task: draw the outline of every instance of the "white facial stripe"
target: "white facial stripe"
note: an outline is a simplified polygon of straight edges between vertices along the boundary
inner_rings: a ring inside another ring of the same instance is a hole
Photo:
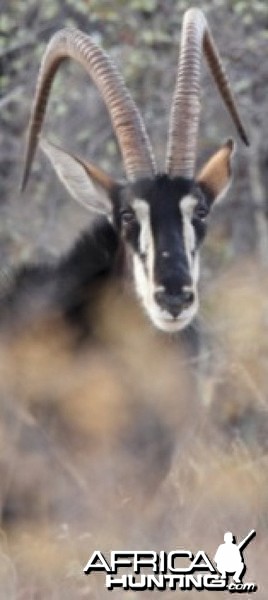
[[[194,196],[190,195],[186,195],[180,202],[179,205],[184,215],[189,215],[187,216],[192,217],[193,211],[197,204],[197,200]]]
[[[133,203],[133,207],[135,211],[140,227],[140,252],[147,255],[150,251],[150,248],[153,244],[151,228],[150,222],[149,207],[147,203],[140,199],[135,199]]]
[[[194,283],[196,283],[198,278],[199,271],[198,266],[198,258],[196,261],[193,256],[193,252],[195,248],[196,241],[194,228],[191,221],[194,209],[197,203],[197,199],[193,196],[189,195],[184,197],[181,201],[179,205],[181,211],[182,219],[182,229],[185,251],[187,259],[190,272]]]
[[[149,206],[143,199],[136,198],[132,205],[137,217],[140,227],[140,235],[139,244],[141,253],[145,255],[146,261],[147,274],[145,273],[144,266],[141,261],[139,256],[134,255],[134,267],[137,290],[144,302],[145,306],[146,306],[150,303],[152,294],[152,289],[154,285],[153,278],[155,254],[154,243],[151,226]]]
[[[149,282],[152,284],[153,282],[154,264],[155,253],[154,246],[154,241],[151,227],[150,216],[150,212],[148,204],[142,199],[135,199],[133,203],[133,207],[135,211],[138,221],[140,225],[140,237],[139,241],[140,249],[141,253],[146,257],[146,264]]]

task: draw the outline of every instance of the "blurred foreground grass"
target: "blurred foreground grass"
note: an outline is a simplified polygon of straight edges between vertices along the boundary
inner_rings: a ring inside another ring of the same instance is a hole
[[[206,333],[198,358],[189,356],[183,344],[155,332],[146,322],[136,305],[113,290],[107,291],[93,334],[94,341],[78,345],[63,327],[57,315],[48,315],[45,321],[37,322],[10,335],[2,334],[0,344],[0,411],[0,496],[2,519],[0,538],[0,598],[4,600],[106,598],[102,575],[83,576],[82,570],[93,550],[129,549],[168,550],[185,547],[195,552],[201,548],[213,557],[225,531],[231,530],[241,540],[253,527],[258,535],[245,551],[247,570],[246,580],[258,583],[256,598],[265,599],[267,586],[268,516],[267,432],[268,336],[267,277],[256,264],[241,263],[210,283],[203,298],[202,329]],[[213,599],[216,592],[204,592],[202,597]],[[135,592],[135,598],[144,598],[144,592]],[[121,597],[125,592],[116,591],[113,595]],[[161,598],[169,597],[168,592],[161,592]],[[187,592],[190,599],[195,592]]]

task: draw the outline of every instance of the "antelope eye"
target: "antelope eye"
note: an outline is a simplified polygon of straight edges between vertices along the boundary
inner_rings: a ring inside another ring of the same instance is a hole
[[[132,224],[136,222],[136,218],[134,212],[128,209],[124,209],[126,210],[122,210],[120,214],[121,220],[123,224],[128,225]]]
[[[202,220],[203,220],[208,216],[209,210],[206,204],[204,203],[199,203],[196,207],[194,211],[194,217],[199,219]]]

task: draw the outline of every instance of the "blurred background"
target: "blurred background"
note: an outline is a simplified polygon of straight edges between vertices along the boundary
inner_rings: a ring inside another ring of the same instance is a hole
[[[202,341],[199,355],[190,356],[184,344],[150,330],[134,303],[126,306],[111,290],[101,308],[97,342],[77,351],[60,323],[42,322],[14,337],[0,339],[0,510],[3,518],[0,533],[0,600],[106,598],[101,576],[84,577],[81,571],[93,550],[128,549],[203,549],[213,557],[225,531],[232,530],[240,541],[254,527],[258,536],[244,552],[248,570],[244,581],[255,581],[259,587],[256,597],[264,600],[267,594],[268,510],[267,448],[268,444],[268,302],[267,264],[268,260],[268,117],[267,88],[268,9],[266,0],[204,0],[202,5],[228,72],[251,143],[248,150],[237,139],[233,183],[224,201],[215,208],[202,256],[201,307],[199,323],[195,325]],[[112,0],[44,0],[1,0],[0,39],[0,124],[0,278],[6,280],[10,269],[28,261],[53,260],[72,245],[92,217],[70,199],[39,151],[27,189],[22,196],[19,191],[29,113],[41,56],[52,33],[65,26],[78,26],[109,52],[119,67],[143,115],[159,164],[164,164],[169,110],[175,82],[182,14],[192,4],[184,0]],[[98,164],[116,177],[123,177],[122,163],[103,102],[78,66],[66,63],[56,78],[47,113],[45,132],[48,138]],[[198,161],[199,167],[225,139],[236,134],[204,62],[202,81],[202,121],[200,130]],[[203,598],[213,599],[215,592],[203,592]],[[144,593],[135,592],[135,598],[144,598]]]

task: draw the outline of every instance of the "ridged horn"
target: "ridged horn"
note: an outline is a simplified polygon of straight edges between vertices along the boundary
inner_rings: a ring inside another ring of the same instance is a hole
[[[30,119],[27,148],[23,178],[22,189],[26,186],[35,153],[43,121],[51,87],[56,73],[61,62],[67,58],[73,59],[83,67],[95,83],[106,104],[119,145],[122,153],[126,174],[129,180],[133,181],[143,177],[152,177],[156,171],[155,161],[148,136],[141,116],[125,85],[122,77],[108,55],[84,33],[78,30],[70,29],[65,29],[56,33],[51,39],[47,47],[41,63]]]
[[[171,108],[166,161],[166,171],[172,177],[180,175],[191,179],[194,175],[197,140],[200,115],[200,82],[201,60],[203,50],[206,57],[217,86],[241,138],[245,144],[249,145],[248,138],[240,118],[234,97],[231,91],[230,84],[210,31],[205,17],[199,9],[192,8],[185,13],[182,26],[181,45],[175,89]]]

